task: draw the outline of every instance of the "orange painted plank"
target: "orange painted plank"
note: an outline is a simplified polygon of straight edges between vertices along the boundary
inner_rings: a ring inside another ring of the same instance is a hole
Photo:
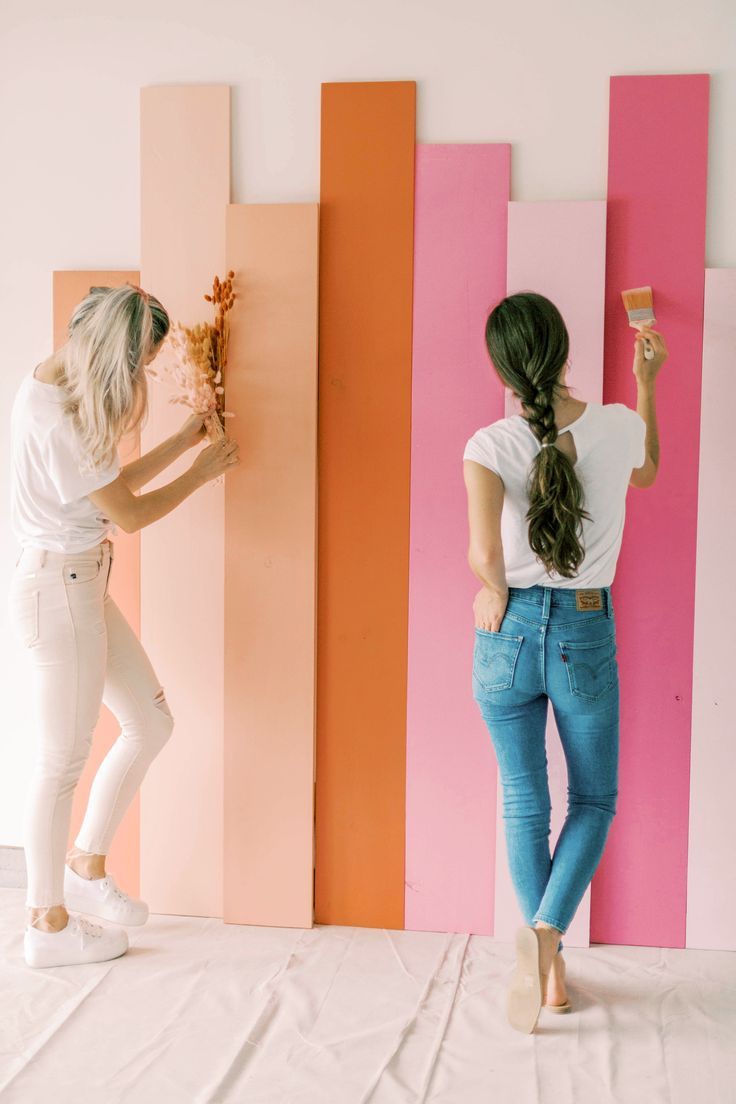
[[[319,922],[403,929],[404,923],[406,725],[414,175],[416,85],[409,82],[331,83],[322,85],[320,267],[318,667],[317,724],[315,919]]]
[[[141,891],[153,912],[211,916],[222,916],[223,790],[224,486],[222,481],[201,487],[175,510],[141,532],[141,605],[142,639],[163,686],[176,723],[171,737],[150,767],[141,787]],[[230,197],[230,90],[228,85],[147,86],[141,90],[141,285],[161,300],[173,319],[187,325],[214,318],[212,308],[203,298],[216,274],[225,275],[225,216]],[[179,428],[188,413],[184,407],[167,403],[170,392],[162,385],[151,388],[151,414],[141,433],[142,446],[146,451]],[[174,479],[193,463],[192,449],[146,486],[148,490]]]
[[[67,337],[67,325],[75,307],[88,293],[91,286],[120,286],[126,282],[139,283],[139,271],[84,270],[80,271],[53,271],[53,317],[54,351],[63,345]],[[110,593],[135,632],[140,633],[140,534],[127,534],[119,528],[114,538],[115,557],[110,580]],[[111,846],[107,866],[127,892],[137,896],[140,890],[140,864],[139,857],[140,823],[139,795],[136,795],[122,820]],[[89,757],[74,794],[69,843],[70,848],[82,822],[93,778],[101,762],[118,736],[120,728],[111,712],[103,704]],[[121,465],[139,457],[139,432],[135,431],[122,441],[119,450]]]
[[[227,268],[235,271],[225,406],[236,415],[226,426],[241,445],[242,463],[225,478],[225,554],[224,921],[263,925],[311,927],[313,912],[313,821],[315,712],[318,209],[317,204],[229,205],[227,213]]]

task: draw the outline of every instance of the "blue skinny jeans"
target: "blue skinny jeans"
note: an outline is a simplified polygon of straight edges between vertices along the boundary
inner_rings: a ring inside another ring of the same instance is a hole
[[[509,587],[508,605],[498,633],[476,629],[473,657],[473,694],[490,733],[497,760],[503,795],[503,817],[509,870],[525,924],[543,921],[565,933],[600,861],[615,812],[618,791],[619,687],[614,613],[610,588],[576,589],[537,585],[526,588]],[[545,733],[550,700],[567,766],[567,815],[552,856],[549,847],[551,805],[548,781]]]

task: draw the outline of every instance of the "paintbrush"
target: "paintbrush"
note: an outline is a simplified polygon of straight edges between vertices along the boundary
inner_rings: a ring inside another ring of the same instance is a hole
[[[648,326],[656,322],[653,305],[653,294],[650,286],[626,290],[621,293],[623,302],[628,315],[629,323],[632,327],[640,330],[644,326]],[[644,344],[644,357],[648,360],[652,360],[655,354],[651,344],[645,337]]]

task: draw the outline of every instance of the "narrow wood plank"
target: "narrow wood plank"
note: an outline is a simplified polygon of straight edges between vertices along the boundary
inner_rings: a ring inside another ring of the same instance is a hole
[[[462,454],[467,440],[481,425],[503,417],[503,388],[489,362],[483,338],[488,307],[505,294],[507,229],[511,147],[506,144],[417,145],[416,181],[412,405],[410,604],[407,727],[406,923],[408,929],[493,933],[496,767],[491,741],[471,692],[473,632],[472,599],[479,585],[467,566],[467,506],[462,474]]]
[[[141,791],[141,892],[154,912],[211,916],[222,916],[223,842],[224,486],[221,481],[201,488],[180,506],[141,533],[142,588],[141,601],[142,638],[166,693],[175,721],[174,733],[146,774]],[[227,85],[193,85],[148,87],[141,89],[141,285],[159,298],[174,319],[188,325],[214,317],[203,297],[215,275],[225,275],[225,219],[230,187],[230,90]],[[141,447],[146,451],[178,429],[186,416],[185,408],[167,403],[170,393],[164,386],[152,387],[151,415],[141,434]],[[147,486],[149,490],[178,476],[192,463],[194,452],[187,453]]]
[[[313,844],[315,743],[317,407],[318,212],[317,204],[273,205],[229,205],[227,213],[227,268],[236,271],[225,401],[235,416],[226,426],[241,445],[242,462],[225,479],[225,571],[224,918],[227,922],[311,928],[313,912]]]
[[[415,122],[415,82],[331,83],[322,86],[321,148],[319,441],[318,730],[316,793],[316,920],[325,923],[404,928],[406,715],[412,288]]]
[[[692,700],[693,649],[703,315],[709,76],[705,74],[612,77],[610,103],[604,399],[636,405],[636,387],[632,372],[632,335],[621,300],[621,290],[649,284],[654,288],[656,317],[671,354],[656,389],[662,464],[655,486],[628,496],[626,528],[614,582],[621,685],[621,741],[618,808],[601,862],[592,882],[590,939],[595,942],[670,947],[685,946]]]
[[[733,416],[728,396],[733,392],[733,352],[736,347],[736,269],[706,269],[705,277],[704,327],[699,456],[693,676],[693,698],[688,855],[686,947],[736,951],[736,864],[733,860],[733,814],[734,734],[736,730],[736,699],[733,694],[733,626],[736,610],[730,580],[736,539],[736,483],[728,476],[733,470]]]

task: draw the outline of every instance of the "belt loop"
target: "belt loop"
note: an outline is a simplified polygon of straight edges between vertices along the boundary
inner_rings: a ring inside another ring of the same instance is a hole
[[[40,562],[39,566],[42,567],[45,565],[47,557],[47,549],[43,548],[41,550]]]
[[[606,613],[608,618],[611,619],[612,618],[611,595],[610,587],[605,589],[606,599]]]

